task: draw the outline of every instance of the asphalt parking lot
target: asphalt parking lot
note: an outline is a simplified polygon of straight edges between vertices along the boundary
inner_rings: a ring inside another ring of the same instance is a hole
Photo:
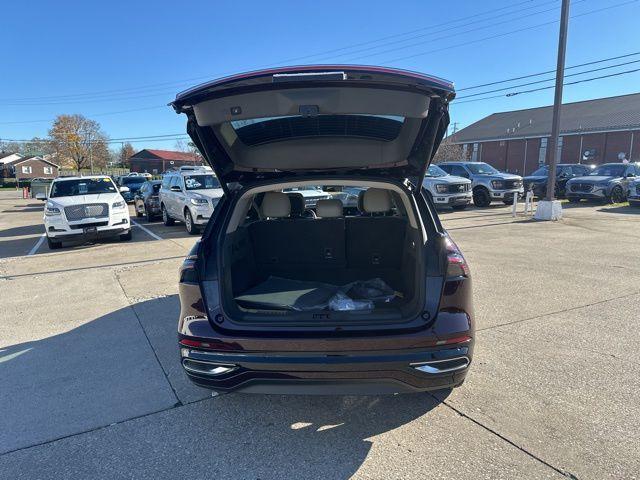
[[[506,206],[442,213],[441,218],[472,266],[478,333],[473,367],[464,386],[451,392],[387,397],[324,397],[229,395],[215,397],[187,382],[178,363],[175,327],[178,313],[177,267],[195,240],[179,225],[169,227],[136,219],[132,242],[113,241],[49,251],[43,236],[41,201],[17,199],[14,192],[0,192],[0,478],[183,478],[336,478],[557,478],[600,479],[638,478],[640,469],[640,356],[635,344],[640,334],[640,208],[588,204],[566,207],[562,222],[536,222],[520,214],[515,220]]]

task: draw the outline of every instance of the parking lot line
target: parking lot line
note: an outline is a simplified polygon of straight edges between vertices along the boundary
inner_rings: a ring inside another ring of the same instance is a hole
[[[157,240],[161,240],[164,239],[147,228],[139,224],[135,221],[131,219],[131,223],[135,226],[139,228],[155,239]]]
[[[31,256],[35,254],[44,241],[46,234],[47,233],[43,233],[40,237],[36,243],[27,254],[27,256]]]

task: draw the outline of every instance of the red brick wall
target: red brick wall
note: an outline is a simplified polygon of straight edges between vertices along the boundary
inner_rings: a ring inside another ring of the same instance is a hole
[[[622,152],[626,154],[626,158],[629,158],[629,155],[631,143],[631,132],[610,132],[606,134],[606,149],[604,153],[604,162],[615,162],[619,161],[618,154]]]
[[[482,142],[482,151],[481,158],[478,160],[488,163],[496,168],[503,171],[506,167],[507,141],[497,141],[493,142]]]
[[[580,139],[580,135],[569,135],[567,136],[563,136],[563,146],[561,152],[561,163],[577,163],[581,160]]]
[[[525,148],[525,140],[511,140],[507,142],[507,151],[505,171],[512,173],[521,175],[523,171]]]
[[[634,130],[633,141],[633,148],[631,154],[630,160],[633,161],[640,161],[640,130],[636,130],[635,132]]]

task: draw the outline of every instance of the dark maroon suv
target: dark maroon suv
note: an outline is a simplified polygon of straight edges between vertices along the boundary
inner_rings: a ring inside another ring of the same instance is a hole
[[[432,76],[386,68],[355,66],[305,66],[258,71],[217,80],[180,93],[171,105],[188,118],[187,131],[218,177],[225,192],[201,237],[181,267],[179,288],[181,309],[178,327],[181,361],[187,376],[198,385],[220,392],[375,394],[413,392],[459,386],[464,381],[473,353],[474,329],[470,273],[464,257],[442,227],[433,205],[421,188],[422,179],[448,126],[448,104],[455,96],[452,84]]]

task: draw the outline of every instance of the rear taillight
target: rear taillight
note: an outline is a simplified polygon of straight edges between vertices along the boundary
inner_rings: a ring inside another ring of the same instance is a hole
[[[468,277],[470,273],[468,265],[460,250],[453,240],[447,235],[445,238],[445,245],[447,253],[447,277]]]

